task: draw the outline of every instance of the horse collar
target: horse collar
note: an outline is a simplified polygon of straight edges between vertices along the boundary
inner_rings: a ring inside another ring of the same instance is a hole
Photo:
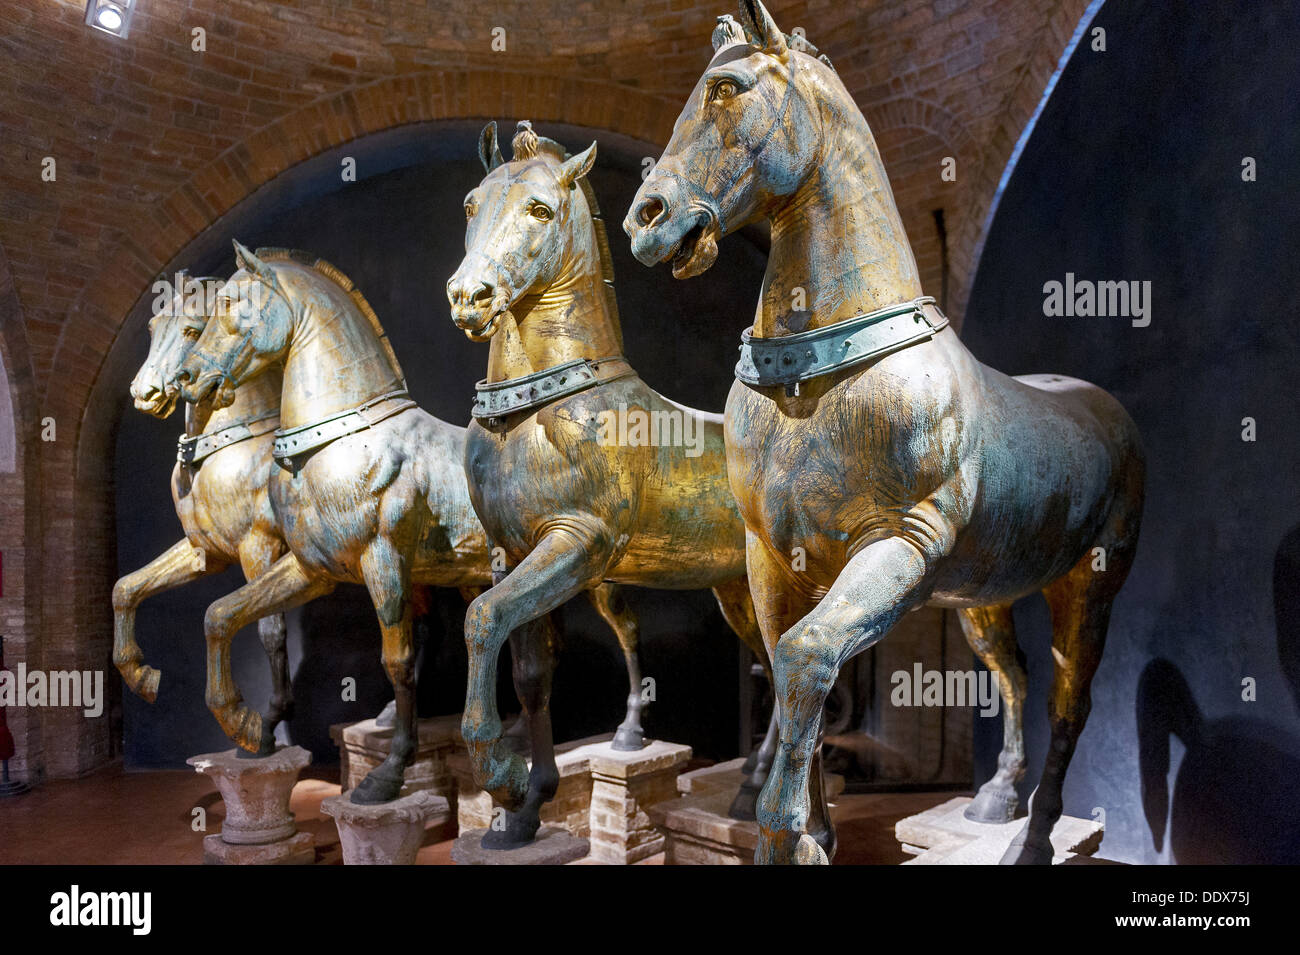
[[[177,462],[188,468],[197,468],[205,459],[221,449],[266,433],[274,426],[254,430],[251,425],[278,418],[278,409],[256,418],[239,422],[214,432],[195,435],[181,435],[178,441]]]
[[[370,428],[384,420],[417,405],[404,389],[382,395],[354,408],[343,411],[313,423],[276,431],[272,450],[274,459],[279,466],[293,472],[295,459],[320,448],[342,437]]]
[[[948,319],[935,306],[933,296],[923,296],[910,301],[892,305],[831,325],[785,336],[767,338],[753,337],[751,328],[743,331],[739,360],[735,369],[736,378],[747,385],[757,388],[783,386],[788,396],[798,395],[800,383],[841,369],[859,364],[929,339],[948,324]]]
[[[473,417],[490,428],[497,427],[506,416],[535,408],[602,383],[635,374],[629,363],[620,355],[593,360],[583,358],[571,360],[544,370],[497,382],[480,381],[476,385],[475,401],[472,411]]]

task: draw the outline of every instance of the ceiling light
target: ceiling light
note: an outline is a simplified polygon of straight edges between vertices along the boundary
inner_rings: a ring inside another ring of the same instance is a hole
[[[117,37],[124,38],[128,35],[131,17],[134,11],[135,0],[88,0],[85,23],[93,28]]]

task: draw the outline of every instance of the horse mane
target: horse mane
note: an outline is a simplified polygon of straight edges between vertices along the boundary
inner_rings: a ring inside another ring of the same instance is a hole
[[[349,277],[330,262],[311,253],[295,249],[273,247],[257,248],[255,255],[268,262],[291,262],[308,268],[329,279],[341,288],[369,322],[392,368],[402,383],[403,389],[407,388],[407,381],[390,341],[374,309]]]
[[[623,349],[623,340],[619,310],[614,282],[615,278],[612,257],[604,218],[589,178],[584,176],[578,182],[589,208],[597,241],[605,299],[619,349]],[[536,134],[528,121],[521,121],[512,145],[515,160],[535,157],[540,154],[547,154],[561,163],[570,158],[572,154],[560,143],[547,137]]]

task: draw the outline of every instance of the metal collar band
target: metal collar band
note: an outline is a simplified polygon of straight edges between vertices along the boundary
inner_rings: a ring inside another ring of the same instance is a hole
[[[629,363],[619,355],[594,360],[577,359],[531,374],[498,382],[480,381],[476,386],[475,402],[472,411],[473,417],[491,427],[496,426],[506,416],[539,407],[556,399],[577,393],[598,384],[635,374]]]
[[[740,359],[735,368],[736,379],[752,387],[784,386],[787,395],[799,395],[799,383],[848,367],[859,364],[930,338],[948,324],[948,320],[935,306],[933,297],[923,296],[908,302],[892,305],[831,325],[799,333],[773,338],[753,337],[749,328],[743,332]]]
[[[234,424],[214,432],[195,435],[182,435],[178,441],[177,461],[186,467],[195,468],[205,459],[217,451],[229,446],[266,433],[274,428],[274,424],[255,430],[251,426],[264,421],[278,420],[278,410],[256,418]]]
[[[307,425],[276,431],[273,446],[273,458],[283,468],[292,472],[294,459],[320,448],[340,438],[369,428],[394,415],[417,406],[404,389],[380,396],[357,407]]]

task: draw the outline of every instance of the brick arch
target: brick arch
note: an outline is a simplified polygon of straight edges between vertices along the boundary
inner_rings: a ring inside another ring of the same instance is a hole
[[[390,78],[346,91],[281,118],[200,169],[156,207],[151,221],[122,241],[120,248],[97,269],[59,341],[39,409],[57,421],[58,441],[41,448],[39,482],[50,489],[36,537],[46,554],[42,583],[45,630],[55,635],[45,653],[47,667],[96,670],[107,665],[111,643],[110,593],[115,571],[113,483],[131,476],[113,474],[113,409],[120,396],[109,393],[108,360],[114,339],[154,281],[193,239],[280,173],[349,142],[401,126],[430,121],[510,116],[601,129],[636,139],[666,142],[680,105],[623,87],[591,81],[534,74],[465,69]],[[47,714],[44,731],[60,745],[47,761],[51,776],[71,776],[112,756],[113,744],[107,720],[92,722],[71,710]],[[120,695],[121,685],[110,673],[105,687]]]
[[[1016,145],[1033,119],[1057,72],[1073,52],[1072,39],[1084,28],[1105,0],[1060,0],[1040,32],[1041,42],[1037,43],[1023,69],[1020,81],[1006,97],[994,135],[984,151],[985,161],[976,169],[967,191],[969,199],[963,211],[961,226],[951,236],[953,274],[962,276],[960,284],[954,286],[954,306],[958,314],[964,315],[998,195],[998,184],[1014,165],[1017,156]]]

